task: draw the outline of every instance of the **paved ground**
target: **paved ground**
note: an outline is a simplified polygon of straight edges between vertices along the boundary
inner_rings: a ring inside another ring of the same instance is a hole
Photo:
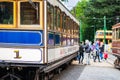
[[[59,74],[55,76],[54,80],[120,80],[120,70],[114,68],[113,65],[113,60],[109,58],[107,61],[97,62],[98,61],[94,62],[93,61],[92,59],[91,61],[91,65],[78,64],[78,61],[73,61],[73,64]]]

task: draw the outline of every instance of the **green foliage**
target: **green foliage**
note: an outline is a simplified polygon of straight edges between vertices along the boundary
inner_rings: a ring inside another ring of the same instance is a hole
[[[82,1],[78,2],[76,7],[74,8],[73,9],[71,12],[74,16],[75,13],[76,18],[80,21],[81,19],[81,22],[82,26],[81,24],[82,30],[81,29],[82,33],[82,37],[84,41],[85,40],[85,36],[84,38],[85,34],[86,31],[85,31],[88,25],[86,23],[86,16],[84,15],[84,11],[87,5],[86,2],[87,4],[87,0],[80,0]]]
[[[105,15],[107,18],[107,29],[111,29],[111,27],[114,23],[115,24],[116,21],[115,20],[118,15],[119,17],[120,9],[120,5],[119,7],[120,1],[120,0],[91,0],[86,4],[88,4],[86,8],[84,13],[86,17],[93,18],[94,17],[99,18],[103,18]],[[97,21],[96,19],[96,23],[101,26],[103,26],[103,20],[102,19],[98,19]],[[92,20],[88,20],[88,24],[91,24],[92,26],[91,21]]]
[[[109,31],[112,27],[112,24],[113,26],[116,22],[116,20],[117,16],[120,20],[120,8],[119,3],[120,5],[120,0],[88,0],[90,1],[86,0],[80,0],[82,1],[78,3],[76,7],[76,11],[72,10],[72,14],[74,12],[76,12],[76,15],[77,19],[82,20],[82,24],[83,24],[85,25],[82,25],[83,37],[83,39],[88,39],[93,40],[94,36],[94,28],[92,27],[95,27],[95,31],[99,29],[103,29],[104,23],[103,17],[106,16],[107,20],[106,19],[107,24],[107,28]],[[90,36],[91,34],[92,36],[92,37]],[[89,37],[88,35],[89,33]]]

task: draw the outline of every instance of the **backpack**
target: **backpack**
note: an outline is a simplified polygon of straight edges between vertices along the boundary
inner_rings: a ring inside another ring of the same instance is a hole
[[[84,49],[82,45],[81,44],[79,48],[80,52],[84,52]]]
[[[88,44],[85,48],[85,51],[86,53],[90,53],[91,49],[89,45]]]

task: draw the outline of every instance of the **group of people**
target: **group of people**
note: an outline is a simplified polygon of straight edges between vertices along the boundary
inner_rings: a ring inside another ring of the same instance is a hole
[[[98,62],[101,62],[104,58],[106,60],[108,57],[107,51],[104,51],[104,44],[101,42],[97,40],[98,41],[96,41],[92,44],[93,43],[88,40],[85,40],[85,44],[84,42],[80,42],[79,53],[79,58],[78,56],[79,62],[80,63],[84,64],[83,63],[84,57],[86,58],[86,64],[88,64],[89,66],[90,62],[91,57],[95,63],[98,58]]]

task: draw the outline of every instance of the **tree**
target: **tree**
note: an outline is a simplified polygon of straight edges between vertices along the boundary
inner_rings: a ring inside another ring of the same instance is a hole
[[[86,23],[86,18],[84,14],[84,11],[87,5],[88,0],[82,0],[78,2],[76,6],[75,6],[71,12],[80,22],[82,25],[81,24],[82,30],[82,39],[85,40],[85,35],[86,29],[88,25]]]
[[[103,24],[104,26],[103,21],[103,17],[106,16],[107,18],[107,22],[106,20],[107,24],[107,29],[111,30],[110,29],[112,28],[112,24],[113,25],[117,22],[119,22],[120,16],[119,17],[120,12],[120,8],[119,3],[120,5],[120,0],[92,0],[86,1],[88,0],[83,0],[77,4],[76,9],[76,16],[79,20],[80,18],[84,24],[85,25],[81,27],[84,27],[84,38],[89,39],[93,40],[92,39],[94,38],[94,34],[90,31],[93,31],[94,30],[90,27],[95,26],[95,30],[102,29],[103,29]],[[89,37],[88,34],[89,31],[89,36],[90,35],[92,35],[92,37]],[[86,30],[90,30],[88,31]]]
[[[119,17],[120,12],[120,8],[119,3],[120,5],[120,0],[90,0],[86,8],[84,13],[86,17],[93,18],[103,18],[105,15],[107,18],[107,29],[111,29],[111,26],[115,24],[116,22],[116,17]],[[103,20],[102,19],[98,19],[96,22],[98,25],[98,27],[102,27],[103,25]],[[88,24],[92,24],[90,23],[94,21],[90,20],[87,20]]]

